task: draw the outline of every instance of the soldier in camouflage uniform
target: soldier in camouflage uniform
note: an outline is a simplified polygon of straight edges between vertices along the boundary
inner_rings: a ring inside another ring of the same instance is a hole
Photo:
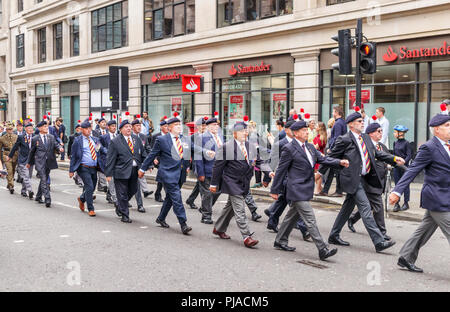
[[[13,133],[13,124],[7,124],[6,129],[6,134],[0,137],[0,149],[3,153],[3,162],[6,167],[8,174],[7,178],[8,184],[7,182],[7,187],[11,194],[15,193],[14,192],[14,181],[15,169],[17,164],[18,156],[18,152],[16,152],[12,158],[7,160],[7,157],[16,142],[18,136]]]

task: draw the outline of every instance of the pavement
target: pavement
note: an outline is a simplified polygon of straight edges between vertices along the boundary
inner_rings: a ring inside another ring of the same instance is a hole
[[[352,233],[345,227],[340,235],[352,245],[348,247],[338,247],[338,253],[327,261],[319,261],[315,244],[303,241],[299,231],[293,229],[289,244],[297,248],[296,252],[285,252],[273,249],[274,233],[266,229],[267,217],[262,213],[271,203],[262,196],[255,196],[259,213],[263,215],[261,222],[250,221],[250,227],[260,242],[254,249],[245,248],[235,222],[231,222],[227,233],[231,236],[231,240],[221,240],[212,234],[213,226],[200,223],[200,215],[197,210],[186,209],[189,224],[193,229],[189,236],[182,235],[176,218],[171,211],[166,219],[171,228],[163,229],[154,222],[162,205],[154,201],[153,194],[143,201],[146,213],[137,213],[135,200],[131,200],[131,224],[123,224],[114,213],[114,207],[106,202],[104,193],[97,192],[95,204],[97,217],[93,218],[79,210],[76,199],[81,193],[81,188],[75,185],[65,170],[55,170],[51,173],[52,208],[47,208],[16,193],[11,196],[6,189],[6,180],[0,180],[0,277],[0,291],[59,291],[70,292],[115,291],[202,292],[213,291],[256,292],[329,291],[380,292],[419,291],[450,291],[449,244],[439,229],[421,250],[417,264],[426,271],[422,274],[413,273],[400,269],[396,264],[400,248],[417,227],[419,223],[391,218],[386,219],[388,233],[398,243],[383,253],[376,253],[361,221],[355,225],[357,233]],[[330,203],[313,202],[320,232],[326,239],[337,214]],[[213,211],[213,220],[217,219],[226,202],[226,195],[221,195]],[[183,187],[182,195],[185,200],[191,190]],[[37,179],[33,178],[33,189],[37,188]],[[195,204],[200,205],[200,197]]]

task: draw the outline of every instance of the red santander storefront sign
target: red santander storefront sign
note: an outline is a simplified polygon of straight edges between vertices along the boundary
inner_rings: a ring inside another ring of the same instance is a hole
[[[178,80],[181,78],[181,74],[180,74],[175,71],[174,72],[170,74],[154,73],[152,77],[152,82],[155,83],[162,81]]]
[[[262,72],[270,72],[272,65],[270,64],[265,64],[262,60],[260,64],[258,64],[246,66],[242,64],[237,64],[239,65],[235,66],[234,62],[229,70],[229,75],[231,76],[235,76],[239,74],[257,73]]]
[[[202,76],[200,75],[182,75],[182,91],[185,92],[201,92],[201,80]]]
[[[428,47],[421,47],[410,49],[406,46],[400,46],[398,51],[394,50],[390,44],[383,56],[383,60],[388,63],[394,62],[398,60],[413,60],[434,57],[443,57],[447,56],[450,57],[450,45],[445,40],[440,46]]]

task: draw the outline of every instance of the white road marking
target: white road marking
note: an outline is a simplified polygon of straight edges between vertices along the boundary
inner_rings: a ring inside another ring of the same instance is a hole
[[[112,232],[108,230],[104,230],[104,231],[101,232],[103,233],[108,233]]]
[[[68,235],[60,235],[60,238],[67,238],[71,236]]]
[[[22,243],[25,241],[23,240],[18,240],[14,241],[14,243]]]
[[[139,228],[143,229],[147,229],[149,227],[147,226],[142,226]]]
[[[101,210],[94,210],[97,212],[106,212],[115,211],[115,209],[105,209]]]

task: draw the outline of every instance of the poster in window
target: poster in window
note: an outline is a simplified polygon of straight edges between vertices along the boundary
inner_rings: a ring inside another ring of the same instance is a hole
[[[180,115],[182,112],[182,97],[180,96],[176,96],[178,97],[171,97],[171,108],[172,116],[174,112],[178,112]]]
[[[287,96],[286,92],[281,93],[279,92],[272,92],[271,95],[271,108],[273,121],[274,125],[276,121],[277,120],[285,114],[286,110],[287,100]]]
[[[245,94],[232,94],[234,95],[229,95],[229,109],[228,116],[230,121],[234,121],[243,120],[243,118],[245,114]]]
[[[365,88],[361,89],[361,108],[364,108],[364,105],[373,102],[372,98],[373,92],[372,88],[370,86],[369,88]],[[347,96],[348,108],[349,110],[353,110],[355,106],[356,98],[356,89],[352,88],[348,88],[350,89],[347,89]]]

